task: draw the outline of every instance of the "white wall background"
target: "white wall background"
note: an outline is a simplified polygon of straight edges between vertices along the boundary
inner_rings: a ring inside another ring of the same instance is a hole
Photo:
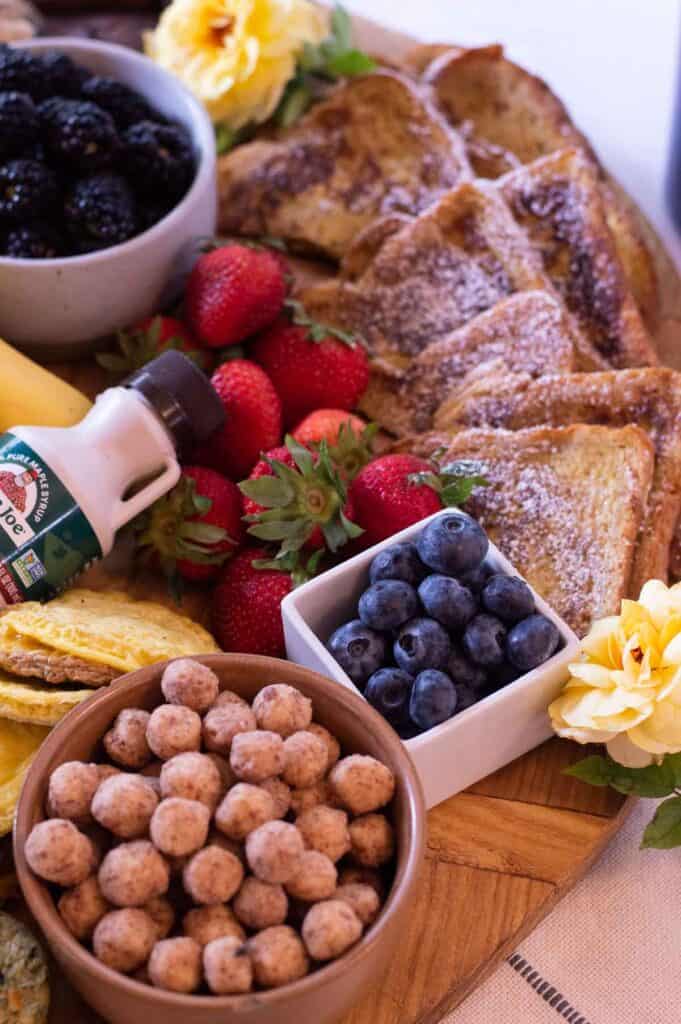
[[[681,3],[677,0],[409,0],[345,0],[349,9],[427,41],[449,41],[466,44],[504,43],[510,56],[547,80],[569,108],[577,124],[587,133],[603,160],[656,224],[681,265],[681,235],[673,229],[664,205],[663,186],[672,117],[677,59],[681,54]]]

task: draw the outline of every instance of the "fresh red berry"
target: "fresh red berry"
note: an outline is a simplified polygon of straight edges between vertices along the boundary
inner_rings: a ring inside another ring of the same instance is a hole
[[[349,495],[353,503],[356,521],[365,531],[362,541],[366,547],[385,539],[432,514],[442,508],[442,499],[430,485],[409,480],[413,474],[427,473],[432,475],[433,469],[431,464],[410,454],[393,454],[380,457],[369,463],[361,470],[350,486]]]
[[[213,592],[211,616],[213,632],[219,644],[225,651],[281,657],[286,653],[280,607],[282,599],[292,590],[293,582],[289,573],[273,569],[258,569],[253,567],[253,561],[270,559],[271,555],[265,548],[249,547],[239,552],[224,569]]]
[[[292,427],[310,412],[322,408],[349,410],[355,408],[369,381],[369,364],[366,352],[362,345],[343,334],[344,340],[328,328],[315,324],[299,315],[300,324],[282,317],[255,340],[251,350],[252,356],[269,374],[282,401],[285,427]]]
[[[241,497],[238,488],[232,481],[209,468],[198,466],[189,466],[184,468],[179,482],[171,491],[152,506],[138,539],[139,548],[155,557],[169,578],[179,573],[183,578],[194,581],[203,581],[215,578],[219,573],[221,565],[236,551],[243,541],[244,529],[241,517]]]
[[[189,322],[196,335],[205,346],[218,348],[235,344],[272,323],[281,312],[286,292],[285,276],[280,256],[267,249],[234,244],[215,249],[202,255],[194,266],[187,282],[185,304]]]
[[[117,339],[118,351],[114,353],[104,352],[97,355],[97,362],[106,369],[116,373],[127,373],[142,367],[161,353],[169,349],[174,349],[182,352],[206,372],[213,364],[211,354],[201,347],[187,326],[177,318],[158,315],[146,318],[127,330],[119,332]]]
[[[346,410],[340,409],[323,409],[316,410],[306,416],[292,431],[292,436],[303,445],[325,441],[331,448],[338,442],[340,430],[344,425],[350,427],[357,435],[361,435],[366,425],[364,421]]]
[[[291,468],[295,468],[295,463],[292,455],[283,444],[264,453],[262,458],[256,464],[250,472],[248,479],[253,480],[266,476],[273,476],[273,470],[268,460],[280,461]],[[264,511],[264,507],[242,493],[242,507],[243,515],[255,515]]]
[[[270,379],[261,367],[247,360],[237,359],[220,365],[213,374],[211,381],[225,409],[225,425],[194,453],[194,461],[217,469],[236,481],[245,478],[259,459],[261,454],[279,444],[282,434],[282,417],[280,400]]]

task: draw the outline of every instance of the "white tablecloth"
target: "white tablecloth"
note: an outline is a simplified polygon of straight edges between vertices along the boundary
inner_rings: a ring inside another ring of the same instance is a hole
[[[350,9],[427,41],[448,41],[470,44],[504,42],[509,56],[544,77],[567,104],[575,120],[591,139],[604,162],[646,212],[681,266],[681,241],[666,211],[663,188],[673,109],[681,7],[678,0],[410,0],[346,0]],[[642,801],[601,861],[503,965],[447,1019],[446,1024],[555,1024],[562,1019],[572,1024],[679,1024],[681,1020],[681,851],[639,851],[638,845],[645,822],[653,815],[652,801]]]

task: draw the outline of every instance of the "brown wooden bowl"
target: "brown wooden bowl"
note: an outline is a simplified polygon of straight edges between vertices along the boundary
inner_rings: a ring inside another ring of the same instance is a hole
[[[17,875],[27,903],[69,981],[102,1016],[115,1024],[244,1024],[281,1024],[281,1020],[295,1020],[297,1024],[321,1024],[338,1020],[373,985],[377,985],[406,927],[424,852],[425,812],[420,782],[400,740],[382,718],[362,699],[325,677],[290,662],[248,655],[218,654],[196,658],[217,672],[222,688],[232,689],[250,700],[267,683],[286,683],[299,689],[313,701],[315,719],[328,727],[341,742],[344,754],[355,752],[372,754],[391,768],[398,780],[391,812],[396,832],[396,860],[393,886],[376,922],[350,951],[339,959],[280,989],[230,997],[176,994],[145,985],[106,967],[72,936],[59,918],[51,890],[31,872],[24,855],[24,845],[32,826],[45,818],[44,807],[50,773],[63,762],[90,759],[98,753],[98,743],[120,710],[127,707],[153,708],[163,700],[159,684],[164,664],[150,666],[133,673],[78,706],[50,733],[32,764],[24,784],[17,811],[14,830],[14,852]]]

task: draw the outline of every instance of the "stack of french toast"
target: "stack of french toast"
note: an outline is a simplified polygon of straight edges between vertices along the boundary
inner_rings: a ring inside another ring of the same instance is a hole
[[[681,577],[681,374],[660,365],[653,340],[660,314],[655,264],[635,209],[611,180],[561,102],[542,81],[507,59],[499,46],[472,49],[440,46],[419,49],[399,68],[385,68],[339,85],[292,127],[241,146],[221,159],[221,230],[230,234],[280,237],[292,250],[328,261],[328,278],[304,287],[301,297],[310,315],[361,335],[372,357],[372,379],[361,410],[395,436],[395,449],[480,463],[489,485],[475,490],[468,507],[515,566],[581,636],[596,618],[617,612],[622,598],[636,596],[647,578]]]

